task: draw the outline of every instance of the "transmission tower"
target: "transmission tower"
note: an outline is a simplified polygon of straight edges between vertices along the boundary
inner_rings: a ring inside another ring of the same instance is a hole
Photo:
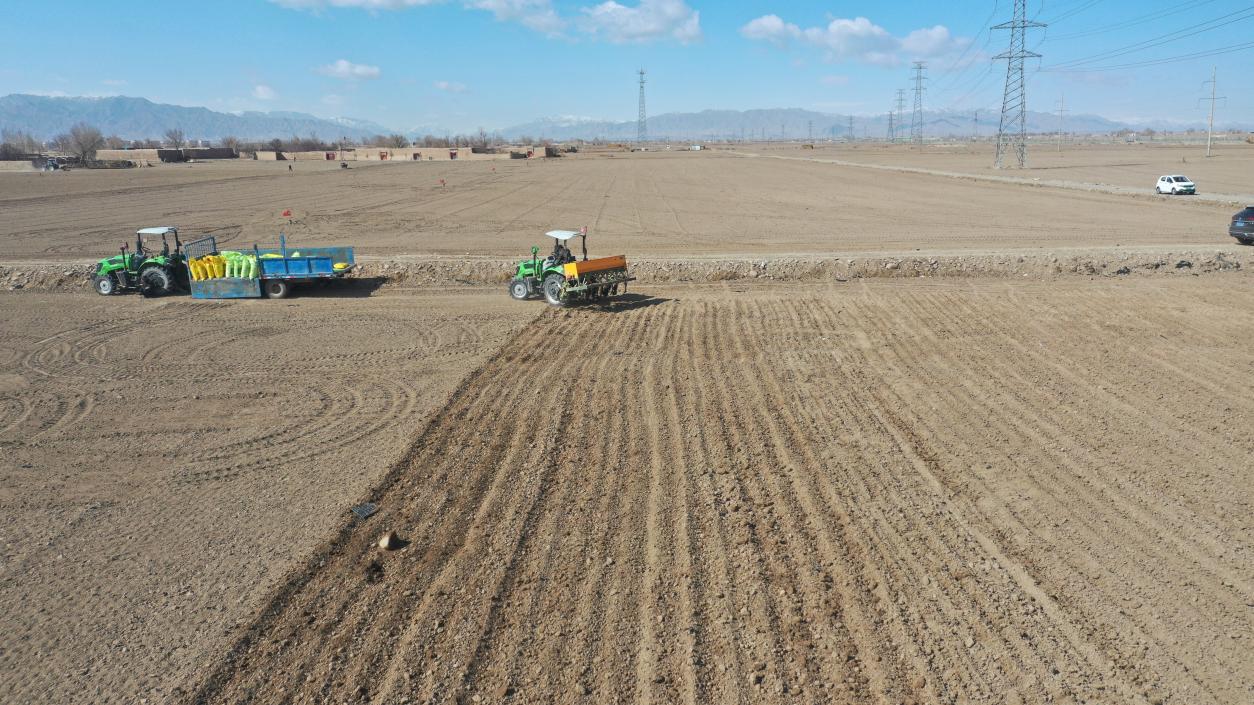
[[[854,116],[850,115],[848,118],[848,129],[849,141],[851,142],[855,141],[854,126]]]
[[[647,136],[647,124],[645,95],[646,71],[642,68],[638,70],[639,80],[639,104],[638,109],[637,140],[639,144],[643,144],[646,140]]]
[[[914,98],[911,128],[911,140],[916,145],[921,146],[923,142],[923,98],[925,77],[923,73],[926,68],[926,63],[921,61],[913,61],[914,71]]]
[[[1026,103],[1024,69],[1025,58],[1038,58],[1042,55],[1026,50],[1026,28],[1044,28],[1045,24],[1027,19],[1026,0],[1015,0],[1013,18],[1010,22],[997,25],[991,29],[1010,29],[1010,42],[1008,51],[996,56],[994,60],[1007,59],[1008,65],[997,142],[995,164],[996,168],[1004,168],[1007,151],[1014,151],[1019,168],[1025,168],[1027,143],[1026,126]]]
[[[1059,101],[1058,106],[1059,124],[1056,149],[1060,153],[1063,140],[1064,130],[1064,116],[1067,111],[1065,107],[1065,95],[1061,95]]]
[[[895,123],[896,126],[893,137],[894,143],[897,139],[897,135],[896,132],[900,130],[903,124],[903,114],[905,102],[905,89],[897,89],[896,110],[897,115]]]
[[[895,137],[895,130],[894,113],[891,109],[888,114],[888,119],[887,138],[890,143],[894,141]]]

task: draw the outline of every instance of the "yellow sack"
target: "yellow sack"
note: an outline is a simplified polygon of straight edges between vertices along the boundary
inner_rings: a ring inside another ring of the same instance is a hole
[[[336,271],[341,271],[346,269],[351,266],[347,263],[341,263],[334,263],[333,268]]]
[[[225,260],[219,256],[214,258],[215,270],[215,277],[220,278],[225,277]]]
[[[258,278],[259,270],[257,259],[254,257],[248,257],[248,278],[253,279]]]
[[[282,258],[282,255],[274,253],[268,253],[260,256],[261,259],[277,259]]]

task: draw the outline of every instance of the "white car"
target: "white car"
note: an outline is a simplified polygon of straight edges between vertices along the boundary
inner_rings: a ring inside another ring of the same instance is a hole
[[[1158,194],[1170,194],[1174,195],[1183,194],[1196,194],[1196,186],[1188,177],[1181,175],[1165,175],[1160,177],[1156,185],[1155,189]]]

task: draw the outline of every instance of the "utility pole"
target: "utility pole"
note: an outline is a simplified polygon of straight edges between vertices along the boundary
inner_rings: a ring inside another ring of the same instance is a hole
[[[1064,115],[1066,111],[1065,106],[1065,95],[1060,96],[1058,111],[1059,111],[1059,125],[1057,139],[1057,145],[1056,149],[1060,154],[1063,137],[1064,129]]]
[[[1045,28],[1045,24],[1027,19],[1026,0],[1015,0],[1012,21],[995,26],[991,29],[1010,29],[1010,43],[1007,51],[997,56],[993,60],[1006,59],[1008,63],[998,135],[995,162],[996,168],[1004,168],[1006,152],[1014,150],[1019,168],[1024,168],[1026,164],[1026,103],[1024,69],[1025,58],[1038,58],[1042,55],[1026,50],[1026,28]]]
[[[848,118],[848,127],[849,141],[851,142],[855,141],[854,124],[854,116],[850,115]]]
[[[646,108],[645,95],[646,71],[642,68],[638,70],[639,80],[639,98],[638,111],[637,140],[638,144],[643,145],[647,137],[647,129]]]
[[[813,121],[810,119],[807,123],[807,141],[813,141]]]
[[[903,114],[905,102],[905,89],[897,89],[896,109],[897,113],[896,123],[896,130],[899,131],[903,123]],[[896,132],[894,132],[893,142],[896,142]]]
[[[780,138],[782,142],[785,138],[786,132],[785,127],[785,123],[781,121],[781,125]]]
[[[894,112],[890,109],[888,116],[888,121],[887,138],[890,143],[894,141],[895,137],[895,133]]]
[[[973,112],[973,139],[978,139],[979,136],[978,109]]]
[[[1216,67],[1212,67],[1212,79],[1202,85],[1209,83],[1211,87],[1210,107],[1208,123],[1207,158],[1212,157],[1213,126],[1214,120],[1215,104],[1217,100],[1226,100],[1226,97],[1216,97],[1217,81]]]
[[[923,142],[923,98],[925,77],[923,73],[926,68],[926,63],[921,61],[913,61],[914,71],[914,102],[911,129],[911,139],[914,144],[921,147]]]

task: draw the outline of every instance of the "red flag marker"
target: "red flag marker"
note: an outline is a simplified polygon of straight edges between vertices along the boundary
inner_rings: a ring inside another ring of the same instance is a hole
[[[291,217],[293,212],[289,209],[287,209],[283,211],[281,215],[284,217]]]

